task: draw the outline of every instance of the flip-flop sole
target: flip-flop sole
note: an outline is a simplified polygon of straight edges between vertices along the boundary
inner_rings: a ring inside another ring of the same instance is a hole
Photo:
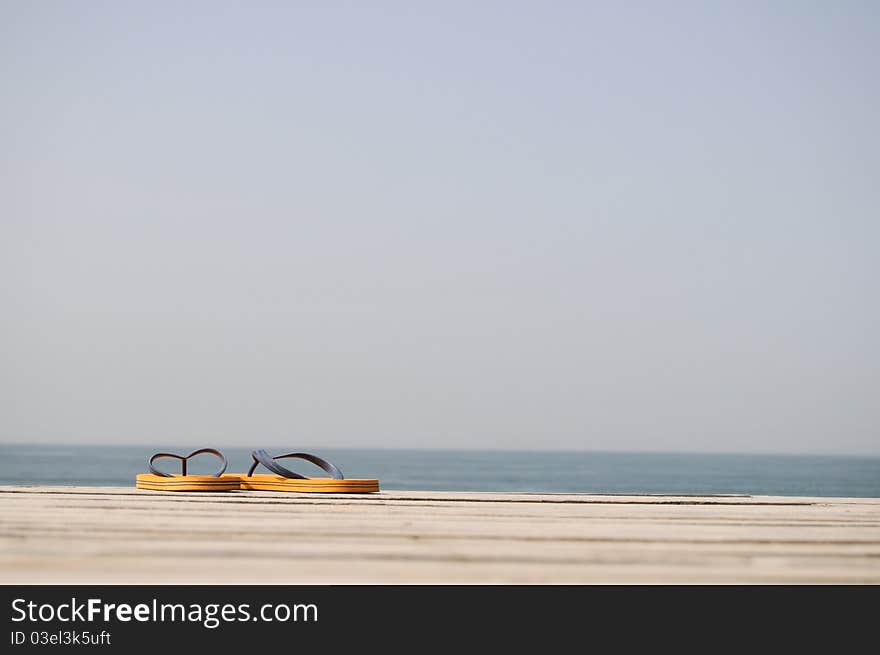
[[[143,473],[136,476],[136,488],[161,491],[223,491],[238,490],[240,486],[240,475],[226,474],[219,477],[198,475],[174,475],[170,477],[160,476],[149,473]]]
[[[379,481],[375,479],[350,479],[312,478],[298,479],[266,474],[256,474],[251,476],[241,475],[240,480],[240,489],[245,490],[280,491],[304,493],[373,493],[379,491]]]

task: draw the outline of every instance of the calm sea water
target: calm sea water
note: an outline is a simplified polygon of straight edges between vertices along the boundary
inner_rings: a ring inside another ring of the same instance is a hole
[[[880,461],[879,457],[577,452],[534,452],[305,449],[337,463],[348,477],[379,477],[383,489],[607,493],[735,493],[765,495],[786,495],[880,497]],[[82,446],[0,445],[0,485],[132,485],[136,474],[147,471],[147,458],[157,450],[186,453],[188,449],[154,446]],[[229,472],[246,471],[250,462],[249,449],[221,448],[229,460]],[[209,473],[217,460],[207,457],[190,465],[190,473]],[[290,466],[306,475],[320,473],[310,465],[290,460]],[[175,470],[172,460],[166,460],[170,470]],[[269,449],[273,454],[291,450]]]

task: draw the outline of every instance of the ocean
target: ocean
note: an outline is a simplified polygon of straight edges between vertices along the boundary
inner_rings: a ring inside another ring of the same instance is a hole
[[[335,462],[348,477],[379,477],[382,489],[417,490],[625,494],[741,494],[797,496],[880,497],[880,457],[832,456],[587,452],[560,452],[346,449],[301,448]],[[148,456],[157,451],[187,453],[191,449],[157,446],[69,446],[0,444],[0,485],[64,485],[133,486],[135,474],[147,471]],[[250,464],[249,448],[220,448],[229,460],[229,472],[245,472]],[[190,465],[190,473],[210,473],[217,460],[206,455]],[[288,467],[310,476],[321,473],[308,463],[288,459]],[[166,471],[176,472],[173,460],[165,460]],[[291,451],[267,448],[273,455]]]

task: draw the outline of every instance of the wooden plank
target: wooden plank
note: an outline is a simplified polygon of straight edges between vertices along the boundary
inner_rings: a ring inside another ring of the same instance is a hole
[[[617,582],[880,582],[880,499],[758,497],[735,495],[698,496],[561,494],[518,494],[390,491],[364,496],[289,494],[268,492],[176,493],[142,491],[126,487],[5,487],[0,487],[0,581],[11,583],[88,582],[380,583],[497,582],[548,583]]]

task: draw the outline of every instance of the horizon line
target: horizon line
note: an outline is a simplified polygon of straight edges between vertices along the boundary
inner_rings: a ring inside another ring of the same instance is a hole
[[[640,450],[630,449],[616,450],[610,449],[568,448],[485,447],[481,448],[465,447],[429,446],[377,446],[303,445],[296,448],[308,450],[395,451],[440,452],[509,453],[578,453],[612,454],[681,455],[771,456],[849,457],[880,458],[880,453],[852,452],[807,452],[700,450]],[[21,441],[0,441],[0,447],[11,446],[90,447],[135,447],[139,448],[174,447],[173,442],[161,442],[150,444],[143,442],[125,444],[87,441],[70,443],[43,441],[33,443]],[[235,445],[215,445],[210,447],[244,449],[252,448],[255,446]],[[276,444],[260,444],[271,449],[284,448]],[[197,445],[181,443],[185,447],[197,447]]]

